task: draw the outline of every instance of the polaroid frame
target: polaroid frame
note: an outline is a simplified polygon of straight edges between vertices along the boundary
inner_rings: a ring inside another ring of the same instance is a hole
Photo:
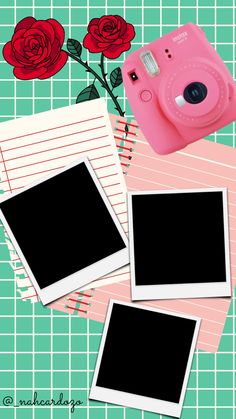
[[[127,238],[111,205],[87,157],[78,159],[67,165],[62,169],[56,171],[52,174],[47,175],[35,181],[18,191],[4,195],[0,200],[0,204],[5,201],[10,199],[33,187],[42,183],[72,168],[80,164],[85,164],[96,186],[105,205],[108,210],[119,233],[125,244],[125,248],[86,267],[60,280],[43,288],[40,288],[36,279],[8,223],[0,207],[0,217],[13,244],[41,300],[43,305],[47,304],[103,276],[129,263],[128,242]]]
[[[138,304],[126,303],[126,302],[110,299],[108,308],[102,337],[98,355],[90,392],[89,399],[92,399],[121,405],[127,407],[144,410],[169,416],[180,417],[183,404],[190,371],[198,335],[201,321],[201,319],[197,317],[154,308]],[[112,311],[114,303],[160,313],[177,317],[184,318],[196,321],[196,325],[192,340],[191,348],[190,348],[188,360],[185,372],[179,403],[170,402],[159,399],[155,399],[153,398],[106,388],[97,386],[96,384],[97,380],[108,330]]]
[[[228,215],[227,188],[201,188],[197,189],[179,189],[139,191],[128,192],[128,210],[129,232],[130,265],[131,267],[131,292],[133,301],[140,300],[166,299],[187,298],[218,297],[231,297],[230,265],[229,236]],[[133,219],[132,196],[137,195],[164,194],[191,193],[197,193],[199,192],[222,192],[223,206],[224,237],[225,251],[225,258],[226,278],[226,282],[211,282],[172,284],[142,285],[136,285],[135,278],[135,259],[134,248],[133,225]]]

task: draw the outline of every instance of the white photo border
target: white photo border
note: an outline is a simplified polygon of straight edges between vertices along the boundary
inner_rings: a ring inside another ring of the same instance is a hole
[[[138,304],[128,303],[121,301],[110,299],[105,322],[100,346],[93,378],[90,392],[89,399],[101,401],[139,409],[170,416],[180,417],[182,409],[193,357],[199,331],[201,319],[197,317],[155,308]],[[177,317],[184,318],[195,321],[196,323],[188,358],[186,369],[179,401],[179,403],[175,403],[153,398],[106,388],[98,386],[96,384],[100,367],[108,330],[113,307],[114,304],[122,305],[155,312]]]
[[[230,266],[229,234],[228,215],[227,188],[199,188],[197,189],[180,189],[137,191],[128,192],[128,209],[129,231],[129,248],[131,272],[131,287],[132,301],[141,300],[166,299],[187,298],[222,297],[230,297],[232,293],[231,287]],[[225,244],[225,259],[226,281],[222,282],[210,282],[174,284],[141,285],[136,285],[135,278],[135,259],[134,248],[133,225],[133,220],[132,197],[136,195],[165,194],[188,193],[198,193],[200,192],[221,192],[223,201],[224,240]]]
[[[11,228],[0,207],[0,217],[12,243],[22,262],[35,288],[35,289],[39,296],[43,305],[48,304],[57,299],[115,270],[129,263],[128,240],[124,231],[95,173],[87,157],[82,157],[84,158],[77,159],[63,168],[41,178],[23,188],[19,191],[5,194],[0,198],[0,204],[5,201],[10,199],[44,182],[80,164],[85,164],[98,190],[103,201],[106,206],[121,237],[124,242],[125,248],[82,269],[79,271],[43,288],[40,287],[17,241]]]

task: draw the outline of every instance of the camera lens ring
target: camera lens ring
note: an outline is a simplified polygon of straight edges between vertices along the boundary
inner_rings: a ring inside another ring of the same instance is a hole
[[[190,103],[195,105],[200,103],[206,98],[208,91],[206,86],[202,82],[194,81],[196,82],[192,82],[185,87],[183,95],[186,102]]]
[[[174,74],[173,70],[169,71],[165,78],[161,81],[159,89],[159,99],[162,111],[173,124],[180,123],[189,127],[202,127],[208,125],[219,118],[224,112],[228,105],[229,89],[228,84],[216,65],[208,60],[191,59],[182,63],[176,67]],[[176,104],[175,98],[184,91],[185,86],[195,80],[200,80],[208,87],[208,93],[206,99],[198,106],[193,106],[187,103],[186,106],[179,108]],[[183,88],[180,90],[180,85]]]

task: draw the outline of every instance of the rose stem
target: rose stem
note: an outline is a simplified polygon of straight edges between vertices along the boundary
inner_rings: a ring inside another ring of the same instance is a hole
[[[92,69],[88,64],[88,63],[83,61],[80,57],[76,56],[71,53],[67,51],[66,51],[69,57],[70,57],[79,63],[85,68],[87,72],[89,72],[94,75],[95,78],[101,83],[102,87],[106,89],[112,99],[114,104],[115,104],[116,108],[120,115],[120,116],[124,116],[125,112],[123,112],[117,100],[117,98],[113,93],[108,84],[106,80],[106,78],[102,79],[97,72]],[[104,66],[103,67],[102,73],[104,73],[104,77],[105,77]],[[101,55],[102,56],[103,58],[103,55]],[[101,59],[102,62],[102,57]]]
[[[125,112],[123,112],[117,100],[117,96],[114,96],[114,95],[109,85],[108,84],[106,77],[108,75],[105,73],[104,64],[104,56],[105,55],[101,54],[100,66],[102,74],[103,80],[106,86],[106,90],[107,90],[116,106],[116,108],[121,116],[124,116]]]
[[[113,93],[113,89],[111,90],[106,78],[107,74],[105,73],[104,64],[104,56],[105,55],[101,54],[100,66],[102,74],[103,79],[106,86],[106,90],[107,90],[116,106],[116,108],[121,116],[124,116],[125,114],[125,112],[123,112],[117,100],[117,96],[114,96]],[[125,127],[126,135],[127,137],[128,131],[128,126],[126,123]]]

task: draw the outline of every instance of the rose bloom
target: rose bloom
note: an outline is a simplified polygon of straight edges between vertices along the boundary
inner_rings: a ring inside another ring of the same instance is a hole
[[[91,20],[88,26],[88,33],[85,37],[83,43],[84,47],[88,49],[91,53],[97,53],[101,52],[106,57],[110,59],[114,59],[120,56],[122,52],[127,51],[131,46],[130,41],[134,38],[135,34],[134,28],[132,24],[126,22],[122,17],[115,15],[102,16],[101,18],[95,18]]]
[[[32,17],[26,17],[17,24],[13,35],[11,41],[6,44],[3,49],[3,55],[6,61],[14,67],[14,73],[15,77],[25,80],[33,79],[37,78],[41,79],[45,79],[54,75],[64,66],[68,58],[68,54],[64,51],[61,50],[64,40],[64,30],[60,23],[54,19],[42,20],[37,20]]]

